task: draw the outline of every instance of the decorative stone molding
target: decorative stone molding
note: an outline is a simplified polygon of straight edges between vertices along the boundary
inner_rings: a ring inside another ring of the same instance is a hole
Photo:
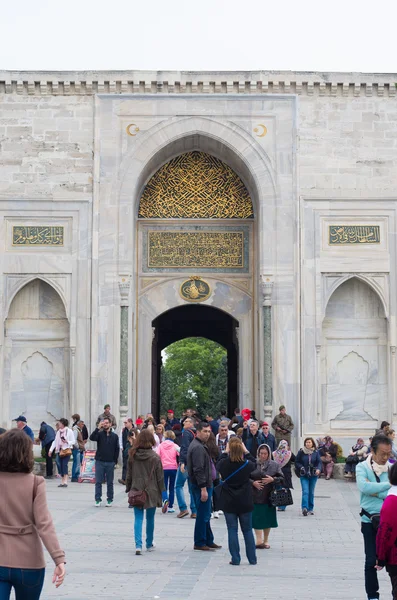
[[[323,296],[321,320],[324,318],[327,305],[332,295],[340,285],[351,278],[355,278],[360,280],[367,284],[379,297],[384,309],[386,318],[389,317],[389,277],[387,273],[357,273],[352,272],[348,273],[327,273],[323,274]]]
[[[263,306],[271,306],[272,304],[272,299],[273,283],[269,277],[265,276],[261,276],[261,283],[263,298]]]
[[[233,72],[186,72],[170,71],[162,72],[163,78],[159,80],[157,71],[126,71],[122,72],[96,71],[85,71],[63,72],[60,79],[58,72],[0,71],[0,94],[10,94],[36,96],[66,95],[89,96],[97,94],[155,94],[172,95],[181,93],[191,94],[295,94],[304,96],[351,97],[363,96],[396,97],[396,75],[388,74],[337,73],[274,71]]]

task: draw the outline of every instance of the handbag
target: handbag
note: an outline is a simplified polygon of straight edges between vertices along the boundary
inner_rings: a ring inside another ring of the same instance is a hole
[[[371,514],[366,511],[365,509],[361,508],[360,516],[365,516],[370,519],[370,521],[375,532],[377,532],[378,529],[380,524],[380,513]]]
[[[59,451],[59,455],[61,458],[64,457],[70,456],[72,455],[72,451],[71,448],[65,448],[67,449],[62,449]]]
[[[281,487],[275,487],[271,492],[269,498],[269,502],[270,506],[277,507],[284,506],[288,506],[293,504],[293,500],[291,491],[289,488]]]
[[[143,508],[146,503],[148,499],[148,495],[147,494],[146,489],[152,477],[154,471],[155,463],[153,461],[153,465],[148,479],[144,487],[144,489],[140,490],[130,490],[128,493],[128,502],[130,506],[139,508]]]

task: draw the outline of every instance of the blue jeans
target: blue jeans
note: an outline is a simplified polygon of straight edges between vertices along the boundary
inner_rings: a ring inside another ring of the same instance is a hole
[[[187,479],[188,485],[190,496],[190,509],[192,513],[196,513],[196,507],[193,494],[192,493],[192,488],[190,480],[188,477],[187,469],[185,466],[185,471],[186,472],[182,473],[179,466],[177,473],[175,486],[175,490],[178,504],[180,512],[187,510],[187,506],[185,500],[183,488]]]
[[[164,479],[165,491],[162,492],[162,497],[163,501],[167,499],[169,500],[169,508],[173,508],[174,500],[174,489],[177,472],[177,469],[164,469]]]
[[[12,589],[14,586],[16,600],[39,600],[44,582],[45,569],[25,569],[0,567],[0,600],[8,600]]]
[[[224,513],[228,531],[228,541],[229,551],[231,555],[232,563],[236,565],[240,564],[241,559],[239,542],[238,537],[238,523],[239,521],[244,538],[247,558],[250,564],[257,564],[255,541],[252,529],[252,512],[244,513],[238,515],[233,513]]]
[[[201,488],[192,483],[191,486],[192,493],[196,507],[196,519],[194,533],[194,546],[211,546],[214,542],[214,537],[211,528],[210,523],[212,502],[213,488],[207,488],[208,495],[208,499],[204,502],[201,501]]]
[[[80,466],[81,462],[80,451],[78,448],[73,448],[72,451],[73,462],[72,467],[72,479],[76,479],[79,477],[80,473]]]
[[[134,533],[136,549],[142,549],[142,536],[143,522],[145,509],[134,507],[134,515],[135,519],[134,524]],[[156,512],[156,507],[146,509],[146,548],[149,548],[153,546],[154,527],[155,514]]]
[[[309,477],[303,476],[305,477],[300,477],[300,481],[302,490],[302,501],[301,505],[302,509],[306,509],[309,511],[314,511],[314,492],[315,488],[318,478],[317,476]]]
[[[114,469],[115,465],[114,462],[107,462],[96,460],[95,463],[95,501],[102,501],[102,483],[106,474],[107,492],[107,500],[113,501],[114,493]]]

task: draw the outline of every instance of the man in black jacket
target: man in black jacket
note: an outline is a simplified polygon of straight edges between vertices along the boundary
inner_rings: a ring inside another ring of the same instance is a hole
[[[127,466],[129,449],[131,448],[131,444],[127,441],[130,436],[135,436],[134,429],[134,425],[131,417],[124,420],[124,426],[121,433],[120,437],[120,447],[122,451],[122,458],[123,462],[122,471],[122,477],[118,481],[120,484],[125,485]]]
[[[191,489],[191,483],[186,468],[188,448],[195,437],[195,433],[193,427],[193,420],[189,417],[187,417],[184,422],[182,435],[181,438],[181,445],[179,459],[179,465],[176,478],[175,491],[180,512],[178,513],[177,518],[183,518],[189,515],[183,489],[187,480],[190,497],[191,518],[196,518],[196,508]]]
[[[114,492],[114,468],[117,463],[120,449],[119,446],[119,440],[118,435],[111,431],[111,418],[105,417],[90,436],[90,440],[97,442],[95,469],[96,482],[95,487],[95,504],[97,507],[101,506],[102,500],[102,483],[106,474],[107,488],[107,507],[111,507],[113,502]]]
[[[213,484],[210,454],[206,445],[211,432],[211,426],[206,422],[201,422],[197,425],[196,432],[196,437],[189,446],[187,454],[187,462],[189,477],[191,481],[191,487],[195,502],[197,512],[194,535],[194,550],[209,551],[222,547],[214,543],[214,538],[210,524],[212,500],[213,488]]]

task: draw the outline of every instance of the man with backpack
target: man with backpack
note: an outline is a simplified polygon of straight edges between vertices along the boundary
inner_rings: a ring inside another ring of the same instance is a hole
[[[188,416],[184,421],[181,442],[178,471],[176,477],[175,490],[180,513],[179,511],[177,518],[183,518],[189,515],[184,495],[184,486],[186,481],[188,481],[188,485],[190,497],[191,518],[196,518],[196,508],[191,489],[191,483],[188,477],[187,466],[187,455],[188,449],[195,436],[195,432],[193,428],[193,420]]]

